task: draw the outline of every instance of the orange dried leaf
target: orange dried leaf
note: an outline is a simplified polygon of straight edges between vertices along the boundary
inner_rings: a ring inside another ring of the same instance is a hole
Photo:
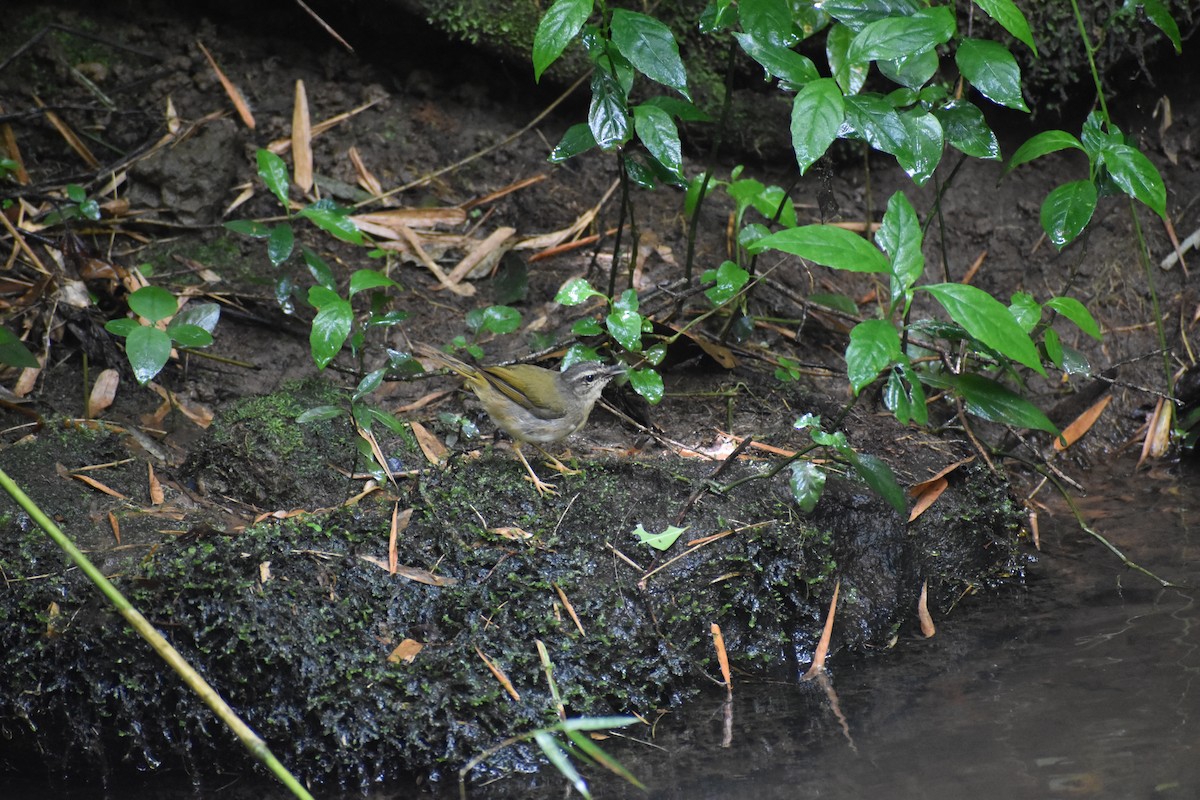
[[[102,371],[97,376],[88,400],[86,412],[87,419],[94,418],[113,404],[120,379],[119,371],[110,368]]]
[[[413,507],[399,513],[398,502],[394,506],[391,521],[388,555],[388,569],[390,574],[396,574],[398,567],[398,537],[409,525],[413,512]]]
[[[83,142],[66,123],[53,112],[45,107],[45,105],[37,95],[33,95],[34,102],[43,110],[45,118],[59,133],[71,148],[90,167],[94,169],[100,169],[100,163]]]
[[[916,501],[910,513],[909,522],[914,521],[936,501],[948,486],[948,481],[943,476],[930,483],[926,482],[924,491],[916,497]]]
[[[557,583],[551,583],[564,607],[575,624],[580,634],[586,636],[586,634],[581,622],[573,606],[570,602],[565,593]]]
[[[1174,405],[1159,397],[1153,416],[1148,424],[1143,446],[1137,465],[1139,467],[1148,458],[1161,458],[1168,450],[1173,417]]]
[[[712,623],[710,629],[713,639],[719,665],[721,673],[729,694],[732,695],[732,679],[730,666],[728,656],[720,626],[716,623]]]
[[[387,663],[397,663],[402,662],[411,664],[419,652],[423,649],[424,645],[416,640],[406,638],[387,656]]]
[[[418,422],[410,422],[410,426],[421,450],[429,462],[435,466],[440,465],[447,459],[448,451],[444,444],[426,428]]]
[[[921,632],[925,638],[929,638],[935,635],[936,629],[932,619],[928,610],[927,597],[927,581],[924,581],[920,592],[917,609]]]
[[[1030,528],[1032,541],[1036,549],[1040,551],[1040,540],[1039,521],[1037,512],[1031,509],[1029,515]]]
[[[158,506],[164,502],[165,497],[163,488],[160,481],[156,477],[152,464],[148,464],[148,475],[149,493],[152,505]]]
[[[509,249],[506,245],[516,233],[516,229],[509,227],[501,227],[473,247],[470,251],[453,269],[448,275],[448,279],[453,283],[457,283],[469,277],[481,277],[475,271],[482,265],[494,265],[503,254]],[[486,270],[478,270],[482,272],[490,271],[490,267]]]
[[[111,530],[113,531],[115,541],[119,546],[121,543],[120,525],[119,521],[113,512],[109,511],[107,515]]]
[[[971,456],[962,460],[953,463],[947,466],[935,474],[923,481],[913,485],[909,490],[910,497],[915,497],[924,492],[927,486],[934,484],[940,479],[948,475],[962,466],[972,463],[975,459],[975,456]]]
[[[356,146],[351,146],[348,151],[348,155],[356,173],[358,185],[370,194],[376,196],[382,194],[382,186],[377,178],[366,166]]]
[[[814,653],[812,664],[801,680],[809,680],[824,672],[825,668],[824,664],[827,657],[832,631],[840,588],[840,578],[835,585],[824,627],[821,637]]]
[[[241,93],[219,67],[211,54],[201,42],[197,41],[197,45],[206,58],[243,122],[249,129],[254,130],[256,126],[254,117]]]
[[[294,182],[306,195],[313,187],[313,164],[311,144],[311,123],[306,92],[303,80],[297,80],[295,86],[294,104],[292,122],[292,149]]]
[[[494,676],[510,696],[516,701],[520,701],[520,696],[511,682],[502,670],[496,665],[484,654],[480,648],[476,647],[476,652]]]
[[[505,526],[487,529],[489,533],[514,541],[523,541],[532,538],[532,534],[522,528]]]
[[[1111,401],[1113,397],[1110,393],[1094,404],[1075,419],[1063,430],[1060,438],[1056,438],[1053,442],[1053,449],[1060,452],[1069,447],[1082,437],[1095,423]]]
[[[88,485],[95,489],[118,499],[125,500],[129,499],[125,495],[101,482],[94,479],[87,475],[76,473],[69,473],[69,477],[73,478]]]

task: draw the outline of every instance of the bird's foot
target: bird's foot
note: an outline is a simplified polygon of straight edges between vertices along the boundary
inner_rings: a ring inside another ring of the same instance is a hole
[[[525,476],[525,480],[531,482],[540,496],[557,496],[558,492],[555,484],[543,481],[531,471],[529,475]]]

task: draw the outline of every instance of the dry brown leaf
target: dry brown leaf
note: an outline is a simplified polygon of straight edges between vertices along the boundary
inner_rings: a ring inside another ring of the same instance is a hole
[[[420,448],[429,462],[437,467],[446,461],[448,451],[444,444],[425,427],[416,421],[409,423]]]
[[[822,634],[814,654],[813,661],[810,668],[800,680],[810,680],[825,671],[825,661],[827,657],[832,631],[840,588],[840,579],[836,582]]]
[[[391,520],[388,555],[388,569],[390,574],[396,574],[398,567],[398,535],[406,530],[411,520],[413,508],[409,508],[400,513],[398,501],[394,506]]]
[[[505,246],[515,235],[516,229],[502,226],[473,247],[470,251],[453,269],[448,276],[448,280],[457,283],[467,278],[480,278],[487,274],[500,258],[511,247]]]
[[[357,107],[348,112],[341,113],[320,122],[312,126],[311,131],[312,139],[344,121],[349,119],[383,101],[387,96],[380,96]],[[287,152],[291,146],[291,137],[287,137],[270,142],[267,146],[268,150],[277,155],[281,155]]]
[[[260,583],[264,585],[272,580],[271,567],[271,561],[264,561],[259,564],[259,575]]]
[[[27,396],[35,387],[41,371],[41,367],[36,368],[30,367],[23,368],[11,392],[20,399]],[[36,356],[39,362],[44,363],[45,359],[44,356]],[[4,216],[0,213],[0,217]]]
[[[197,45],[204,55],[234,106],[240,118],[249,129],[254,130],[256,125],[253,115],[240,92],[219,67],[211,54],[201,42],[197,41]]]
[[[960,282],[963,284],[970,284],[986,259],[988,251],[984,249],[967,270]]]
[[[439,208],[404,208],[353,215],[349,218],[359,224],[367,223],[391,230],[398,235],[402,226],[411,229],[443,227],[453,227],[461,224],[467,220],[466,212],[460,207],[443,207]]]
[[[927,592],[927,581],[923,581],[918,603],[918,616],[922,635],[926,638],[930,638],[935,635],[936,629],[928,609]]]
[[[311,191],[313,184],[313,162],[311,144],[311,123],[306,92],[303,80],[297,80],[295,86],[293,115],[292,120],[292,149],[294,182],[306,195]]]
[[[146,385],[162,397],[168,410],[172,407],[176,407],[192,422],[202,428],[207,428],[213,423],[214,413],[211,408],[204,404],[187,399],[169,391],[154,382],[150,382]],[[159,417],[160,421],[164,417]]]
[[[165,122],[166,128],[171,135],[178,135],[182,126],[171,96],[168,96],[166,101],[165,118]]]
[[[1114,397],[1110,394],[1102,398],[1081,414],[1063,429],[1061,436],[1053,441],[1053,449],[1060,452],[1069,447],[1077,441],[1092,427]]]
[[[974,455],[956,462],[952,463],[925,480],[913,485],[909,490],[909,495],[914,498],[925,491],[928,486],[933,484],[957,469],[974,461],[975,457]]]
[[[376,196],[382,194],[382,187],[378,179],[366,166],[356,146],[351,146],[348,151],[348,156],[355,170],[358,185],[370,194]]]
[[[125,500],[129,499],[125,495],[101,482],[94,479],[87,475],[76,473],[68,473],[68,476],[104,493],[118,499]]]
[[[520,701],[520,696],[511,682],[501,669],[496,665],[484,654],[480,648],[476,646],[476,652],[494,676],[510,696],[516,701]]]
[[[394,409],[393,413],[400,414],[421,409],[442,398],[453,393],[456,390],[443,390],[441,391],[431,392],[412,402]]]
[[[514,541],[522,541],[530,538],[534,535],[519,527],[503,526],[501,527],[491,528],[487,529],[489,533]]]
[[[121,544],[120,524],[115,514],[111,510],[106,514],[117,545]]]
[[[419,652],[423,649],[424,645],[416,640],[406,638],[387,656],[387,663],[397,663],[402,662],[411,664]]]
[[[1137,467],[1149,458],[1161,458],[1168,451],[1173,418],[1174,404],[1160,397],[1149,423]]]
[[[1035,548],[1040,551],[1040,541],[1039,520],[1037,512],[1031,509],[1029,513],[1029,521],[1032,541]]]
[[[940,477],[932,482],[925,482],[923,491],[918,495],[907,522],[912,522],[922,514],[938,499],[948,486],[947,478]]]
[[[463,209],[469,209],[492,202],[514,192],[542,182],[548,178],[548,173],[541,173],[536,175],[516,181],[500,189],[476,199],[469,201],[463,205]]]
[[[152,505],[159,506],[165,501],[165,495],[161,483],[157,478],[152,464],[147,463],[148,471],[148,476],[149,494]]]
[[[457,584],[457,579],[450,577],[437,575],[424,569],[399,565],[393,574],[398,577],[428,585],[440,587],[452,586]],[[386,559],[368,555],[359,555],[360,560],[370,563],[390,572],[389,566]]]
[[[710,629],[713,639],[719,665],[721,673],[727,689],[727,695],[732,697],[732,676],[728,656],[720,626],[716,623],[712,623]]]
[[[586,634],[578,615],[565,593],[557,583],[553,582],[551,583],[564,607],[573,621],[580,634],[586,636]]]
[[[100,163],[84,143],[65,122],[52,111],[48,109],[36,94],[31,96],[36,104],[42,110],[46,119],[59,133],[67,143],[70,148],[92,169],[100,169]]]
[[[399,225],[396,230],[412,249],[422,265],[429,270],[443,287],[460,296],[473,296],[476,290],[474,286],[468,284],[452,282],[441,268],[429,255],[425,250],[416,234],[406,226]]]
[[[88,400],[86,412],[86,417],[90,419],[98,416],[105,410],[111,406],[114,401],[120,378],[118,370],[110,368],[100,372],[97,376]]]
[[[0,143],[9,159],[17,163],[17,168],[14,174],[19,184],[28,185],[30,180],[14,134],[11,127],[8,123],[0,124]],[[4,113],[3,105],[0,105],[0,114]]]

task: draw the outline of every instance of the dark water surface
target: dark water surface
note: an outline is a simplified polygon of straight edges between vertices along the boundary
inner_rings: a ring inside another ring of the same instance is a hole
[[[738,684],[727,715],[720,690],[660,719],[652,737],[645,727],[628,732],[653,744],[603,743],[648,785],[648,794],[594,771],[588,773],[596,800],[635,798],[707,800],[788,798],[978,800],[1025,798],[1200,798],[1200,617],[1193,588],[1164,588],[1128,568],[1076,526],[1063,504],[1045,495],[1051,513],[1041,513],[1042,549],[1025,585],[965,599],[929,641],[906,632],[891,652],[850,664],[836,662],[828,684]],[[1132,462],[1117,464],[1111,477],[1091,475],[1082,508],[1096,529],[1146,568],[1183,585],[1200,586],[1200,472],[1194,467],[1160,468],[1133,474]],[[515,779],[472,789],[472,799],[571,797],[562,780],[546,775],[535,790]],[[289,798],[278,786],[236,782],[224,789],[207,786],[201,796]],[[154,789],[77,796],[180,799],[197,796],[191,790]],[[430,796],[420,790],[395,789],[367,794],[370,800]],[[0,798],[46,796],[9,793],[0,785]]]

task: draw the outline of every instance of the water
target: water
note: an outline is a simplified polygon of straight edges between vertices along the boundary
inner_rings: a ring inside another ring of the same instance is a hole
[[[891,654],[835,670],[828,695],[818,686],[738,686],[728,725],[718,696],[661,722],[655,743],[667,749],[647,760],[622,747],[622,753],[650,788],[651,798],[840,798],[971,798],[1200,798],[1200,618],[1194,589],[1165,589],[1129,569],[1076,526],[1064,505],[1046,499],[1055,514],[1042,514],[1042,552],[1026,586],[1005,592],[1007,597],[968,598],[929,641],[904,636]],[[1132,474],[1132,464],[1120,464],[1110,478],[1090,477],[1091,495],[1080,504],[1094,527],[1141,565],[1172,581],[1200,587],[1200,473],[1191,467]],[[641,794],[608,779],[597,779],[597,798],[635,797]]]

